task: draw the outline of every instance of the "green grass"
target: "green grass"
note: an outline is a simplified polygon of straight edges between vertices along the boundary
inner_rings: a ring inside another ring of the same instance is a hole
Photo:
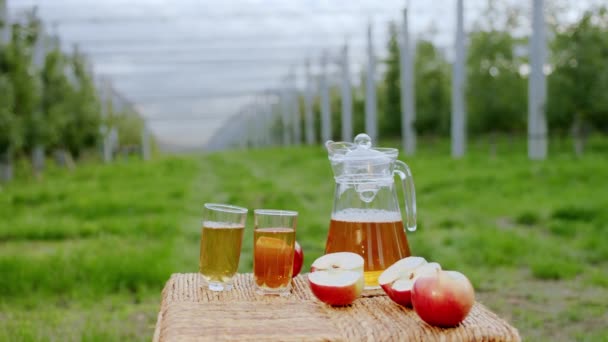
[[[325,151],[319,147],[226,152],[199,156],[166,157],[147,163],[131,159],[110,165],[82,165],[72,172],[50,168],[42,180],[20,179],[0,190],[0,341],[78,340],[97,341],[150,340],[163,286],[172,272],[196,272],[198,263],[199,225],[203,202],[225,202],[247,207],[295,209],[299,212],[297,236],[305,252],[305,269],[323,252],[333,197],[333,180]],[[478,299],[516,326],[527,340],[604,340],[608,333],[608,213],[608,142],[599,138],[591,141],[591,151],[581,158],[575,158],[565,146],[544,162],[528,162],[523,143],[499,145],[497,157],[489,157],[487,146],[471,143],[471,151],[463,160],[451,160],[446,142],[421,142],[421,150],[416,156],[401,158],[410,165],[415,180],[419,213],[419,231],[407,234],[413,253],[441,263],[447,269],[457,269],[468,275],[475,286]],[[250,214],[239,271],[252,270],[252,222]]]

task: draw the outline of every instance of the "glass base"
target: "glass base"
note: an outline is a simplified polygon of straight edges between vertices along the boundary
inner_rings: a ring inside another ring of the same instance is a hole
[[[227,291],[229,291],[233,289],[233,288],[232,284],[228,283],[214,282],[209,282],[208,285],[209,290],[216,292]]]
[[[271,295],[285,297],[290,295],[291,293],[291,286],[288,286],[280,288],[272,289],[274,288],[266,288],[260,287],[256,285],[256,289],[255,292],[260,295]]]

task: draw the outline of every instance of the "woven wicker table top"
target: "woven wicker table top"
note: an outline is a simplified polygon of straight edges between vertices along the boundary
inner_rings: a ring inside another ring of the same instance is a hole
[[[158,341],[283,341],[521,341],[518,331],[479,303],[475,304],[469,316],[457,327],[446,329],[431,326],[420,320],[413,310],[396,305],[380,290],[365,291],[363,296],[347,307],[334,308],[321,303],[310,292],[305,274],[296,277],[293,282],[292,295],[287,297],[261,296],[254,292],[253,278],[251,274],[240,274],[236,276],[233,291],[217,293],[207,290],[203,278],[198,274],[172,274],[162,293],[162,301],[153,340]]]

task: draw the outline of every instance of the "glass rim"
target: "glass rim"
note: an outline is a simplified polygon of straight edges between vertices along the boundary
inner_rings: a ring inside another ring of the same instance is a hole
[[[266,209],[255,209],[254,212],[255,215],[279,216],[292,217],[297,216],[299,212],[290,210]]]
[[[224,212],[238,214],[245,214],[249,211],[247,210],[249,209],[241,207],[233,205],[226,204],[210,203],[205,203],[204,206],[207,209],[211,210]]]

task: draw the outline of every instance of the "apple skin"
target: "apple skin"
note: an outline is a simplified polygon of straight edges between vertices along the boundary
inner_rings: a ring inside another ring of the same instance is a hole
[[[422,320],[431,325],[442,327],[449,327],[456,326],[464,320],[470,311],[475,301],[474,290],[469,280],[462,273],[454,271],[440,271],[436,274],[432,275],[423,275],[415,280],[411,297],[413,306],[415,311]]]
[[[393,290],[392,284],[385,284],[380,286],[391,300],[400,305],[408,307],[412,307],[411,298],[411,290],[401,291]]]
[[[309,281],[311,290],[316,297],[321,301],[332,306],[343,306],[351,304],[361,295],[363,288],[363,282],[358,281],[351,285],[342,287],[321,285]]]
[[[293,267],[292,278],[297,276],[300,272],[302,268],[303,265],[304,255],[303,251],[299,243],[296,240],[294,248],[294,258]]]

